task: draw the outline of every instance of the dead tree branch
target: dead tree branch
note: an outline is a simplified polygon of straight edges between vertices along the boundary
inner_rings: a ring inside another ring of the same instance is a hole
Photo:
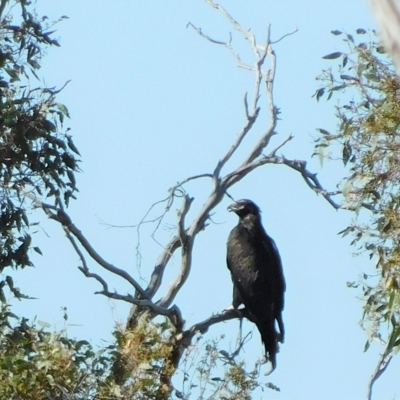
[[[180,329],[184,326],[181,313],[177,306],[166,308],[153,303],[145,291],[132,276],[123,269],[116,267],[105,260],[101,257],[82,233],[73,223],[69,215],[63,210],[52,205],[47,204],[38,199],[33,193],[27,191],[21,186],[15,185],[16,189],[22,194],[32,200],[35,206],[43,209],[47,216],[61,224],[72,246],[81,260],[83,266],[78,268],[86,277],[96,279],[104,289],[95,293],[101,294],[109,298],[121,300],[146,309],[151,309],[154,314],[167,316],[170,319],[174,326]],[[136,292],[136,296],[128,295],[122,295],[115,291],[113,292],[109,291],[107,281],[98,274],[90,272],[84,255],[80,248],[76,242],[75,237],[85,250],[96,263],[108,271],[119,276],[131,284]],[[189,209],[190,198],[188,198],[183,211],[187,212]]]
[[[240,32],[249,43],[255,59],[253,64],[244,64],[232,45],[232,35],[227,42],[214,39],[190,22],[188,23],[201,37],[214,44],[222,45],[228,49],[238,63],[239,67],[244,67],[254,73],[254,85],[250,107],[247,100],[247,93],[244,97],[244,104],[246,119],[245,123],[234,142],[218,162],[212,174],[202,174],[187,179],[179,183],[170,189],[170,203],[172,203],[177,189],[181,189],[184,183],[203,177],[212,177],[213,186],[209,195],[204,204],[189,226],[185,226],[182,216],[186,216],[185,205],[178,213],[177,235],[165,246],[153,270],[146,292],[152,299],[161,285],[165,270],[173,254],[178,248],[182,248],[181,255],[181,270],[172,281],[167,291],[156,304],[163,307],[169,307],[184,284],[190,271],[192,251],[197,234],[205,228],[210,217],[212,211],[223,199],[228,189],[256,168],[269,163],[286,165],[300,173],[308,186],[318,194],[322,194],[335,209],[340,207],[331,199],[331,194],[322,187],[316,175],[307,170],[305,161],[290,160],[276,154],[292,137],[291,135],[266,156],[262,154],[269,144],[271,137],[276,133],[279,111],[275,104],[273,95],[276,70],[276,56],[273,50],[270,38],[270,25],[267,26],[266,40],[262,46],[258,44],[254,35],[250,30],[245,29],[220,5],[215,3],[211,0],[204,0],[210,5],[221,12],[228,20],[236,31]],[[265,85],[265,96],[267,100],[267,113],[269,124],[248,155],[236,169],[221,176],[222,170],[240,147],[244,139],[257,122],[261,108],[259,104],[263,81]],[[294,31],[281,38],[277,42],[294,33]],[[269,67],[264,67],[268,59]]]

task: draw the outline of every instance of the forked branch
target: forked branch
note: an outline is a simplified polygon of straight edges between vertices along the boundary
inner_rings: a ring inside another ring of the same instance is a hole
[[[276,56],[273,50],[270,38],[270,28],[268,24],[265,42],[261,45],[257,43],[255,36],[250,30],[245,29],[220,5],[215,3],[211,0],[204,0],[210,5],[221,12],[228,20],[236,31],[240,32],[249,43],[253,52],[254,60],[252,64],[245,64],[247,69],[254,73],[254,86],[250,108],[247,99],[247,93],[244,98],[246,120],[243,126],[234,142],[218,162],[212,174],[203,174],[186,179],[184,183],[207,176],[212,177],[213,186],[209,195],[204,204],[193,219],[192,223],[186,227],[181,216],[186,216],[186,212],[178,212],[177,234],[165,247],[160,256],[153,271],[146,293],[153,297],[161,285],[165,270],[173,253],[182,246],[181,261],[181,270],[171,283],[167,291],[156,304],[161,306],[169,307],[186,280],[190,270],[192,252],[196,236],[205,228],[213,210],[223,199],[228,189],[258,167],[270,163],[286,165],[300,172],[309,187],[317,193],[322,194],[334,208],[340,208],[331,198],[332,194],[323,189],[316,175],[307,170],[305,161],[287,159],[283,156],[277,156],[276,153],[293,137],[291,136],[270,152],[269,156],[263,155],[263,151],[268,147],[271,137],[276,134],[279,110],[274,101],[274,83],[276,71]],[[221,175],[223,169],[240,147],[243,141],[258,121],[258,117],[261,109],[259,102],[262,94],[261,90],[262,86],[265,90],[264,95],[267,101],[267,115],[269,122],[263,133],[256,142],[253,148],[236,169]],[[243,62],[233,47],[231,34],[228,41],[216,40],[191,23],[187,25],[192,27],[201,37],[214,44],[222,45],[228,49],[240,67],[243,67]],[[170,198],[175,197],[177,188],[183,188],[182,182],[170,190]],[[269,67],[264,66],[269,60]]]

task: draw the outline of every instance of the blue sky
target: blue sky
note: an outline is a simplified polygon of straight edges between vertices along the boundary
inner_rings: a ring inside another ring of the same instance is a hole
[[[219,158],[225,153],[244,123],[243,94],[252,90],[252,73],[237,68],[234,60],[225,49],[207,42],[185,26],[190,21],[218,40],[226,40],[233,29],[222,16],[201,0],[182,1],[168,0],[94,2],[86,1],[37,0],[37,11],[54,19],[64,14],[70,18],[58,25],[61,48],[51,49],[43,64],[42,75],[46,84],[62,86],[66,80],[72,79],[58,99],[69,107],[72,119],[66,122],[82,155],[82,173],[78,175],[79,196],[70,207],[70,214],[76,224],[108,261],[127,270],[137,278],[148,276],[162,248],[151,237],[153,226],[145,226],[140,237],[140,266],[136,260],[137,232],[135,228],[110,228],[103,223],[133,226],[139,222],[151,204],[166,197],[169,187],[189,176],[212,171]],[[281,251],[287,283],[286,307],[284,316],[288,336],[278,355],[278,368],[268,379],[281,388],[281,393],[267,391],[265,399],[356,399],[364,397],[367,383],[381,349],[377,344],[363,354],[366,336],[359,326],[362,303],[356,298],[360,293],[345,286],[347,281],[357,280],[361,272],[371,268],[370,262],[362,257],[353,257],[347,240],[336,235],[352,217],[349,213],[336,211],[321,197],[310,191],[297,173],[282,166],[267,165],[251,174],[230,191],[235,198],[251,198],[262,208],[265,227]],[[281,151],[287,157],[309,160],[308,165],[330,189],[341,177],[340,165],[325,164],[322,170],[317,159],[310,159],[317,128],[336,129],[333,108],[336,100],[319,104],[311,97],[318,86],[315,77],[331,64],[320,57],[344,47],[330,32],[333,28],[351,32],[358,28],[375,27],[365,0],[227,1],[221,2],[244,27],[251,28],[261,43],[268,23],[272,23],[272,37],[276,39],[298,27],[298,32],[274,46],[278,58],[274,100],[282,112],[273,146],[292,134],[296,137]],[[129,307],[92,294],[100,288],[77,271],[79,261],[57,224],[34,215],[42,224],[35,236],[44,257],[32,255],[37,267],[16,273],[15,279],[21,290],[39,299],[15,304],[20,313],[45,321],[58,328],[63,328],[61,307],[68,307],[68,331],[72,336],[90,338],[95,345],[109,339],[114,324],[125,320]],[[176,300],[188,324],[195,323],[228,306],[231,300],[231,280],[225,264],[225,244],[229,231],[237,222],[235,216],[226,212],[228,198],[215,211],[212,224],[197,237],[192,274]],[[397,372],[400,363],[395,359],[375,387],[375,399],[392,399],[400,394]],[[195,199],[189,219],[200,209],[211,189],[207,180],[185,187]],[[264,116],[244,144],[244,149],[227,168],[233,168],[247,152],[266,125]],[[239,322],[233,321],[209,329],[209,337],[225,332],[229,340],[235,341]],[[164,244],[171,237],[176,217],[173,212],[157,233],[156,239]],[[256,331],[244,355],[251,360],[263,353]],[[245,60],[251,60],[251,54],[241,36],[233,34],[233,43]],[[172,262],[160,295],[180,266],[177,255]],[[110,275],[110,286],[124,292],[130,288]]]

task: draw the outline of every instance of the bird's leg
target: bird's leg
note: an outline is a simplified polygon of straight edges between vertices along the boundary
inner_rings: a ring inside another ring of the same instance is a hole
[[[230,305],[229,307],[223,309],[222,312],[226,312],[231,311],[237,309],[232,305],[234,304]]]
[[[243,302],[239,291],[235,285],[233,288],[233,296],[232,305],[227,308],[223,310],[223,312],[233,310],[238,310],[240,305],[244,303]]]
[[[271,357],[264,355],[263,359],[261,360],[261,364],[265,364],[268,362],[272,363],[271,364],[271,369],[263,375],[267,376],[271,374],[276,368],[276,360],[274,355]]]

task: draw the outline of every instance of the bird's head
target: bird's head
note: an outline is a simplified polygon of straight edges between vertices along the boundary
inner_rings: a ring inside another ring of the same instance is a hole
[[[248,199],[242,199],[233,203],[228,206],[228,211],[232,211],[236,213],[239,217],[239,218],[243,218],[249,215],[253,215],[254,216],[259,217],[261,212],[258,206],[252,201]]]

